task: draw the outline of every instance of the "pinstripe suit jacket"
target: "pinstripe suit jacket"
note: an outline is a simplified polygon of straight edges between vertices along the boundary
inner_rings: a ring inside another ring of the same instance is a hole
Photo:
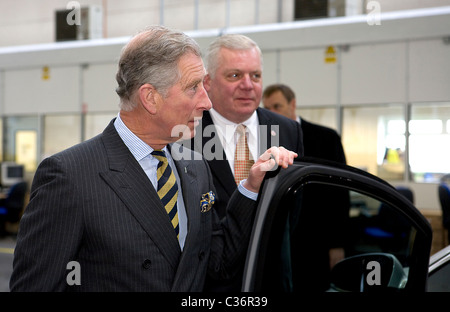
[[[255,207],[255,202],[236,192],[230,204],[229,217],[219,222],[214,209],[204,213],[200,211],[200,200],[202,195],[214,189],[209,168],[205,160],[181,160],[175,161],[180,178],[188,219],[188,233],[182,253],[168,217],[153,187],[142,169],[120,138],[111,122],[102,134],[46,159],[40,164],[33,181],[30,202],[21,220],[14,258],[13,271],[10,282],[10,291],[201,291],[207,272],[215,276],[228,277],[227,272],[233,272],[237,262],[242,261],[250,234]],[[80,264],[80,285],[68,286],[67,275],[73,272],[66,265],[73,260]],[[174,157],[181,151],[179,145],[174,144],[171,149]]]

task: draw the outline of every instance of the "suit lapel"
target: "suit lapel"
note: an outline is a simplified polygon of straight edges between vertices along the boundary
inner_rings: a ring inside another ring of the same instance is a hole
[[[110,170],[105,172],[100,173],[105,182],[110,186],[158,247],[171,265],[175,268],[177,267],[181,251],[175,233],[164,208],[154,188],[145,173],[130,152],[116,131],[112,121],[103,134],[103,140],[108,156]],[[173,235],[166,235],[169,233],[173,233]]]
[[[172,287],[172,291],[179,291],[187,281],[193,281],[196,273],[197,266],[193,267],[192,259],[195,258],[195,251],[198,250],[200,242],[204,241],[201,219],[200,198],[199,179],[205,179],[205,176],[200,176],[195,168],[194,161],[190,161],[192,156],[191,152],[187,155],[180,151],[181,145],[174,143],[169,148],[175,164],[181,183],[182,194],[188,220],[188,230],[183,253],[182,253]],[[187,160],[182,156],[188,156]]]
[[[279,126],[275,124],[270,116],[265,109],[257,108],[257,113],[259,124],[259,155],[263,154],[264,152],[272,146],[279,146]]]
[[[190,158],[187,160],[184,158],[185,154],[179,153],[181,145],[175,143],[169,146],[169,149],[174,160],[178,175],[180,179],[183,196],[184,205],[185,207],[187,216],[189,221],[188,238],[191,230],[192,224],[190,224],[191,220],[194,220],[200,210],[199,206],[200,202],[196,205],[194,203],[195,199],[199,192],[196,186],[195,180],[199,178],[194,170],[191,170],[190,164],[191,164]],[[195,209],[196,206],[198,209]]]

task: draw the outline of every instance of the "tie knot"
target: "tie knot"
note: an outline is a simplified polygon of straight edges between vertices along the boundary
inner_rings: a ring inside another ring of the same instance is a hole
[[[166,162],[167,160],[167,158],[165,152],[162,150],[155,150],[150,154],[157,159],[162,162]]]
[[[245,134],[246,128],[246,126],[242,124],[239,124],[236,129],[236,134],[237,132],[240,136],[241,135]]]

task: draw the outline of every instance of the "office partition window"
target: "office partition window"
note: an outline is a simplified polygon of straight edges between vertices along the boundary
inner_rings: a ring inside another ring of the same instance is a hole
[[[0,142],[3,142],[3,118],[0,118]],[[0,161],[3,161],[3,144],[0,144]]]
[[[335,129],[339,132],[339,120],[343,125],[341,135],[348,165],[363,169],[388,181],[411,181],[421,183],[437,183],[444,174],[450,174],[450,102],[427,103],[400,103],[356,106],[345,106],[342,110],[342,120],[339,119],[338,110],[332,107],[306,108],[297,108],[296,113],[307,120],[319,124]]]
[[[88,113],[85,115],[84,130],[84,140],[89,139],[103,132],[103,131],[112,119],[117,116],[117,111],[111,111],[113,112],[99,113]]]
[[[296,114],[302,118],[311,122],[326,126],[335,130],[339,132],[337,124],[337,109],[334,107],[323,107],[319,108],[296,108]]]
[[[411,105],[411,119],[409,122],[409,162],[412,178],[416,182],[439,182],[440,178],[445,174],[450,173],[450,102],[442,103],[415,103]]]
[[[387,104],[385,105],[377,105],[351,106],[343,108],[342,121],[342,140],[348,164],[355,167],[360,168],[389,181],[403,180],[405,173],[405,152],[406,148],[405,131],[405,108],[404,104]]]
[[[27,173],[32,173],[36,168],[39,161],[40,142],[39,137],[39,127],[40,123],[38,115],[32,116],[8,116],[3,119],[2,136],[3,134],[3,161],[13,161],[24,165]]]
[[[80,114],[60,114],[56,115],[45,115],[43,119],[43,145],[42,158],[50,156],[71,146],[81,142],[81,118]]]

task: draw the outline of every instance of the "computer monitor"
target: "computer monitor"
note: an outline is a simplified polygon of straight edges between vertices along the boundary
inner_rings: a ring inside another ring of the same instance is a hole
[[[0,166],[0,181],[1,187],[9,187],[15,184],[24,180],[24,165],[19,164],[12,162],[2,162]]]

